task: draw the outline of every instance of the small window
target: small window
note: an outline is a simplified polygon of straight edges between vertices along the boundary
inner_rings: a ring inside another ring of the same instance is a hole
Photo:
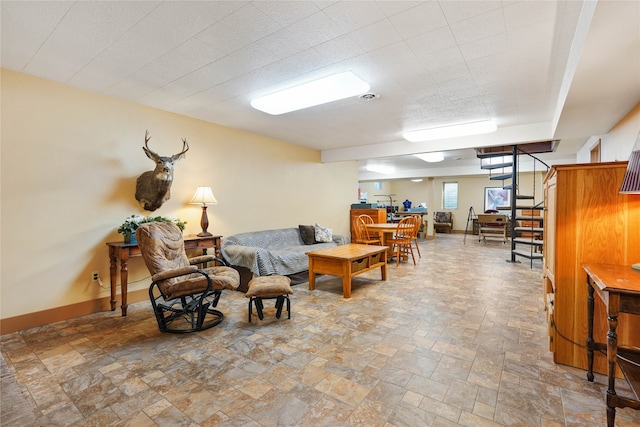
[[[458,209],[458,182],[443,182],[443,209],[451,209],[453,210]]]

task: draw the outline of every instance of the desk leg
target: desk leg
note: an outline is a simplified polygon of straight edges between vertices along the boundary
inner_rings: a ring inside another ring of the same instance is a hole
[[[315,288],[315,282],[314,263],[314,259],[313,257],[309,257],[309,290],[314,290]]]
[[[607,336],[607,349],[608,371],[608,388],[606,392],[606,403],[607,407],[606,411],[607,415],[607,427],[614,427],[617,402],[617,395],[615,389],[615,373],[617,353],[617,334],[616,332],[618,320],[617,321],[618,313],[617,307],[619,307],[619,301],[611,301],[620,295],[610,295],[608,319],[609,329]]]
[[[122,256],[121,261],[120,259],[121,265],[121,296],[122,302],[121,309],[123,317],[127,315],[127,309],[128,305],[127,301],[128,283],[128,257]]]
[[[117,256],[114,254],[110,254],[110,299],[111,311],[115,311],[117,302],[116,298],[117,276]]]
[[[595,346],[593,338],[594,305],[594,290],[590,283],[590,279],[588,276],[587,279],[588,295],[587,299],[588,319],[588,333],[586,342],[587,348],[588,363],[587,378],[590,383],[594,381],[593,369],[594,357],[594,348]]]

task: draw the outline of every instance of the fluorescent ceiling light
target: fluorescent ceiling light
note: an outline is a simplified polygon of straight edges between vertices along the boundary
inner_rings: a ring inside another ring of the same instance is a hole
[[[444,157],[442,153],[436,152],[431,153],[414,154],[415,157],[417,157],[426,162],[434,163],[436,162],[440,162],[444,160]]]
[[[389,166],[378,164],[366,164],[366,169],[371,172],[374,172],[384,174],[390,174],[395,172],[395,168],[391,166]]]
[[[341,73],[293,87],[258,98],[251,101],[251,106],[259,110],[273,115],[277,115],[335,101],[360,94],[369,90],[370,86],[350,71],[346,71]]]
[[[403,137],[410,142],[416,142],[437,139],[442,139],[462,136],[475,135],[493,132],[497,130],[496,124],[492,121],[479,121],[481,122],[476,122],[457,125],[410,131],[403,133]]]
[[[419,182],[421,182],[424,180],[421,178],[417,178],[419,179],[411,179],[412,182],[417,182],[415,183]]]

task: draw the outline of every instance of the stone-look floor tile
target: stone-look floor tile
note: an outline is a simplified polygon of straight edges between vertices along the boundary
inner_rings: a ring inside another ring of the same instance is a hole
[[[444,418],[451,421],[456,422],[459,420],[460,415],[462,411],[458,408],[450,405],[446,403],[426,397],[421,401],[419,407],[425,410],[430,413],[434,414],[441,418]]]
[[[470,237],[464,244],[462,234],[441,235],[420,243],[423,256],[416,263],[389,264],[386,283],[381,283],[379,270],[354,277],[351,299],[343,299],[341,279],[329,276],[318,277],[316,290],[309,291],[306,282],[293,287],[291,319],[275,319],[273,305],[268,303],[263,321],[247,322],[247,299],[239,292],[223,292],[218,308],[225,312],[225,320],[214,328],[189,335],[160,334],[148,301],[130,305],[126,318],[117,309],[0,336],[2,355],[0,424],[4,427],[113,425],[118,426],[260,427],[277,426],[345,427],[350,426],[412,427],[419,426],[579,426],[604,424],[606,376],[596,375],[595,383],[587,383],[584,370],[554,364],[546,335],[546,320],[541,290],[542,275],[540,263],[507,264],[509,247],[499,242],[480,243]],[[617,409],[617,427],[640,426],[640,411]],[[620,380],[619,391],[629,392],[628,384]]]
[[[298,420],[297,425],[303,427],[315,427],[320,425],[333,426],[343,425],[353,411],[353,407],[329,396],[325,396],[317,402],[302,418]]]
[[[363,386],[352,381],[334,374],[330,374],[326,377],[315,386],[315,389],[320,391],[351,406],[355,406],[359,405],[366,395],[369,393],[370,389]]]

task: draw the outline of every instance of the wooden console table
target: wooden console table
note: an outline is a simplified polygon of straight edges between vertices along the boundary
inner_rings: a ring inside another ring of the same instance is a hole
[[[128,259],[136,257],[140,257],[141,253],[137,243],[109,242],[107,244],[109,252],[110,263],[111,307],[111,311],[115,311],[117,303],[116,297],[117,277],[117,263],[120,262],[121,298],[121,306],[122,316],[126,316],[127,307],[128,279]],[[207,249],[215,249],[215,257],[220,257],[221,236],[209,236],[201,237],[194,235],[190,235],[184,237],[185,247],[186,250],[197,250],[201,249],[203,254],[207,254]]]
[[[640,348],[622,347],[618,348],[616,331],[619,313],[628,313],[640,315],[640,272],[633,270],[628,266],[593,264],[581,264],[587,275],[588,293],[587,301],[588,319],[587,353],[588,361],[588,368],[587,377],[588,381],[593,382],[593,359],[595,350],[606,350],[608,366],[608,386],[606,394],[607,427],[614,427],[616,407],[622,408],[627,407],[640,410],[640,366],[638,362],[640,358]],[[594,292],[604,303],[606,308],[609,327],[606,344],[595,342],[593,338],[594,304]],[[620,396],[616,394],[615,387],[616,367],[619,362],[623,374],[629,383],[635,395],[635,399]]]

